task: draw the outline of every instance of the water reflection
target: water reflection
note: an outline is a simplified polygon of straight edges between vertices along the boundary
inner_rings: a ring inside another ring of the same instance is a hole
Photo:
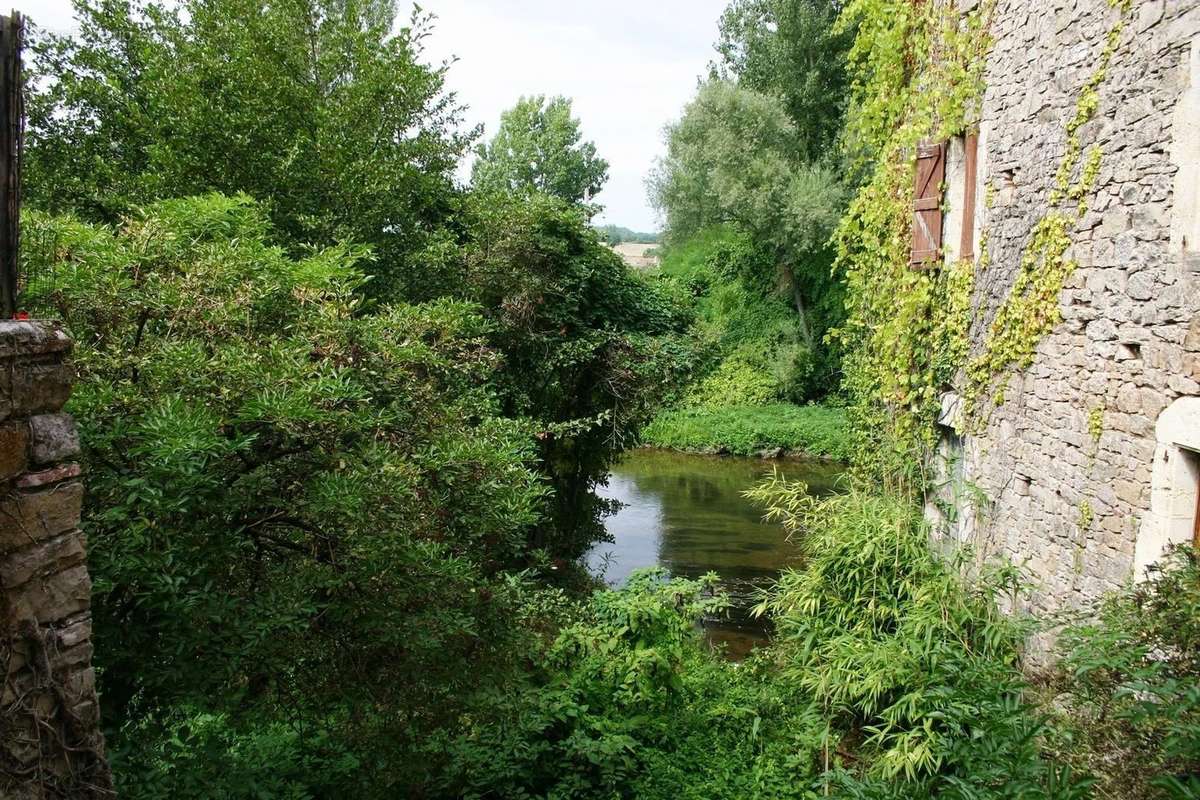
[[[620,501],[625,506],[606,520],[606,529],[615,541],[597,544],[587,555],[587,564],[611,585],[621,585],[634,569],[661,565],[677,576],[694,578],[711,571],[720,575],[722,587],[735,603],[728,620],[708,620],[705,625],[710,641],[727,644],[731,657],[740,657],[765,636],[764,622],[749,617],[756,590],[770,583],[784,566],[797,563],[797,549],[787,541],[781,526],[762,522],[760,511],[740,494],[763,479],[775,466],[790,478],[805,481],[816,495],[831,492],[841,469],[833,464],[800,461],[766,462],[760,460],[641,450],[632,452],[614,468],[607,487],[601,487],[600,495]]]

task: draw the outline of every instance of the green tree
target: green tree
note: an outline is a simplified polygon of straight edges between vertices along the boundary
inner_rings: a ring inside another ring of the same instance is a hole
[[[571,99],[559,96],[550,98],[540,95],[520,98],[515,106],[502,114],[500,126],[490,143],[479,146],[472,174],[472,183],[478,189],[489,192],[509,193],[539,191],[573,203],[589,202],[602,188],[608,177],[608,162],[598,156],[593,142],[583,142],[579,119],[572,117]]]
[[[686,108],[681,119],[666,129],[667,155],[659,161],[647,184],[653,204],[665,215],[667,242],[678,244],[714,225],[731,223],[750,234],[756,246],[766,249],[777,266],[782,285],[796,307],[805,340],[811,349],[822,331],[814,332],[808,308],[832,290],[829,275],[830,256],[827,243],[844,207],[845,192],[832,169],[802,161],[801,137],[779,100],[723,80],[707,81]]]
[[[797,131],[797,149],[802,160],[811,161],[833,158],[844,119],[848,86],[846,60],[854,30],[835,28],[841,3],[836,0],[734,0],[722,14],[717,45],[720,61],[712,66],[714,74],[736,78],[740,86],[779,97]]]
[[[116,232],[64,218],[28,217],[26,241],[45,245],[28,256],[57,265],[60,286],[41,305],[63,319],[75,337],[78,380],[70,405],[87,443],[89,560],[95,584],[96,657],[117,773],[126,796],[254,796],[257,781],[296,783],[273,797],[305,797],[332,779],[350,796],[396,796],[388,787],[419,785],[433,763],[416,749],[433,732],[454,725],[476,691],[506,680],[526,646],[510,571],[528,566],[527,540],[542,518],[547,489],[535,469],[533,426],[503,417],[492,384],[502,358],[488,343],[491,325],[476,305],[448,300],[361,312],[362,247],[338,246],[293,259],[269,243],[272,231],[263,209],[246,197],[208,196],[156,203]],[[196,767],[196,773],[170,768],[175,761]]]
[[[410,24],[395,31],[394,3],[384,0],[185,0],[177,5],[124,0],[75,0],[80,30],[71,36],[39,35],[34,40],[26,173],[27,198],[30,206],[76,213],[87,219],[114,222],[140,202],[212,191],[243,192],[268,204],[276,236],[286,243],[330,244],[349,239],[373,245],[378,260],[367,269],[418,285],[412,276],[395,276],[405,259],[449,214],[453,198],[453,171],[474,136],[460,131],[460,107],[443,87],[446,67],[428,65],[422,56],[430,18],[415,12]]]
[[[549,522],[540,527],[533,544],[564,557],[577,557],[602,534],[601,517],[606,507],[592,491],[622,450],[635,441],[639,427],[649,419],[661,397],[689,366],[693,346],[685,337],[688,320],[681,308],[655,285],[626,266],[588,224],[588,209],[538,192],[521,197],[473,193],[464,206],[459,222],[463,233],[459,242],[430,249],[423,259],[465,298],[478,304],[492,325],[489,341],[505,360],[494,384],[506,415],[528,420],[537,429],[540,464],[554,492]]]

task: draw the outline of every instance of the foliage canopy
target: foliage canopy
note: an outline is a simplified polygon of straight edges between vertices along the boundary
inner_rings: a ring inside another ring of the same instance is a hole
[[[324,246],[347,240],[373,245],[376,259],[365,267],[406,288],[420,283],[406,260],[449,215],[453,198],[453,171],[476,134],[461,130],[461,108],[444,87],[446,67],[425,63],[423,49],[432,18],[416,11],[408,25],[397,29],[393,4],[384,0],[186,0],[180,4],[110,0],[76,0],[79,31],[69,37],[43,32],[34,39],[25,178],[27,202],[48,211],[70,211],[85,219],[113,223],[141,202],[212,192],[245,193],[266,204],[273,222],[272,236],[290,246],[308,243]]]
[[[540,95],[520,98],[514,107],[504,112],[497,132],[490,142],[478,147],[472,173],[472,184],[481,191],[507,193],[536,191],[576,203],[590,202],[602,188],[608,177],[608,162],[598,156],[593,142],[583,141],[579,120],[572,116],[572,104],[568,98],[559,96],[548,98]]]
[[[842,4],[831,0],[733,0],[720,17],[717,50],[720,56],[712,71],[719,76],[736,78],[739,85],[761,93],[780,97],[787,114],[796,127],[798,156],[803,162],[836,161],[848,90],[846,58],[852,38],[850,26],[836,26]]]
[[[499,570],[527,564],[527,532],[540,520],[547,489],[533,466],[532,438],[523,422],[503,418],[491,381],[501,362],[488,340],[490,324],[477,307],[451,300],[360,315],[363,249],[340,245],[295,261],[267,242],[271,224],[250,198],[214,196],[159,202],[116,232],[60,218],[33,217],[59,260],[60,288],[46,300],[69,325],[77,342],[78,385],[71,403],[88,446],[90,540],[97,650],[108,719],[131,730],[115,740],[118,764],[153,748],[154,732],[141,726],[193,707],[261,732],[279,724],[322,725],[329,743],[294,742],[309,760],[355,752],[363,786],[400,779],[419,768],[407,745],[452,720],[475,689],[513,666],[510,592]],[[392,779],[374,771],[373,763],[396,770]]]

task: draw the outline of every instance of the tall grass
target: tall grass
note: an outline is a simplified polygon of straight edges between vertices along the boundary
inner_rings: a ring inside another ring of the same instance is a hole
[[[1021,670],[1021,647],[1029,628],[1025,620],[1001,612],[996,601],[1020,590],[1020,572],[1000,565],[966,581],[961,560],[942,557],[932,546],[920,508],[908,500],[854,491],[821,499],[810,496],[803,485],[777,477],[747,493],[790,532],[808,557],[803,569],[785,572],[775,592],[759,607],[777,623],[775,653],[780,679],[810,694],[829,722],[825,784],[850,797],[1063,798],[1082,796],[1086,783],[1042,757],[1037,740],[1041,725],[1036,709],[1025,699],[1027,686]]]
[[[737,455],[751,455],[764,450],[780,448],[796,453],[842,460],[848,459],[850,452],[848,424],[843,410],[819,405],[801,406],[777,403],[766,405],[736,405],[721,407],[688,407],[671,410],[659,415],[643,432],[643,443],[650,446],[697,452],[725,452]]]

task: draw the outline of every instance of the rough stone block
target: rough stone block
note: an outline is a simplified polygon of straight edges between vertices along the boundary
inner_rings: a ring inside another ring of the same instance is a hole
[[[0,359],[8,359],[55,354],[65,354],[72,349],[72,341],[57,324],[41,321],[28,321],[0,320]]]
[[[1124,413],[1135,414],[1139,412],[1142,407],[1141,402],[1142,396],[1138,389],[1134,385],[1130,384],[1121,389],[1117,396],[1117,408]]]
[[[76,702],[87,702],[95,696],[95,675],[92,667],[72,673],[64,683],[64,693],[67,698],[76,700]]]
[[[1156,287],[1154,277],[1149,271],[1141,271],[1130,276],[1127,283],[1126,291],[1129,297],[1136,300],[1148,300],[1154,296]]]
[[[1168,386],[1172,391],[1182,395],[1196,395],[1200,394],[1200,382],[1181,375],[1171,375],[1168,380]]]
[[[81,564],[58,573],[28,583],[18,591],[9,593],[12,617],[15,621],[32,620],[40,624],[50,624],[87,610],[90,603],[91,582],[85,565]]]
[[[1117,338],[1117,328],[1115,324],[1107,319],[1098,319],[1088,324],[1086,331],[1088,339],[1095,341],[1109,341]]]
[[[68,459],[77,455],[80,450],[79,434],[73,417],[68,414],[45,414],[32,417],[29,421],[32,443],[32,450],[34,461],[39,464],[48,464]]]
[[[1189,350],[1200,352],[1200,315],[1194,315],[1189,325],[1183,343],[1184,347]]]
[[[0,500],[0,553],[15,550],[77,528],[80,522],[83,494],[83,485],[77,482],[58,485],[36,493],[18,492]]]
[[[1117,498],[1121,501],[1135,507],[1141,507],[1145,490],[1145,485],[1139,482],[1126,480],[1118,480],[1114,487]]]
[[[1141,401],[1141,413],[1150,419],[1156,420],[1161,412],[1169,403],[1171,398],[1165,393],[1159,390],[1153,389],[1144,389],[1140,391]]]
[[[64,648],[70,648],[90,640],[92,628],[90,615],[86,615],[68,622],[58,629],[57,634],[59,645]]]
[[[82,468],[76,463],[69,463],[59,465],[46,470],[26,474],[17,479],[16,484],[18,488],[27,489],[39,488],[70,479],[80,477]]]
[[[16,417],[58,412],[65,404],[71,393],[74,372],[70,366],[58,361],[38,363],[19,363],[13,364],[6,381],[0,377],[0,399],[7,388],[9,416]]]
[[[83,563],[86,557],[82,533],[78,531],[72,531],[65,534],[10,553],[0,561],[0,588],[9,589],[21,586],[36,577],[55,573]]]
[[[94,700],[86,699],[76,705],[73,709],[75,717],[79,720],[82,725],[91,727],[99,725],[99,711],[98,704]]]
[[[1185,376],[1194,381],[1200,381],[1200,354],[1189,354],[1184,358],[1183,369]]]
[[[93,651],[93,647],[90,640],[76,646],[68,648],[60,648],[56,653],[54,664],[55,669],[89,668]]]
[[[25,425],[15,422],[0,426],[0,481],[6,481],[26,470],[29,435]]]

